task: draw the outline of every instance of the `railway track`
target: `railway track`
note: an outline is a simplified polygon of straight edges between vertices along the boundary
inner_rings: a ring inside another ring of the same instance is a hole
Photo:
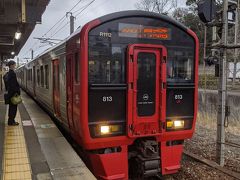
[[[220,171],[230,176],[240,180],[240,173],[235,172],[225,168],[219,165],[215,162],[204,158],[192,153],[185,150],[184,153],[185,155],[190,157],[194,159],[195,160],[207,165]]]
[[[227,141],[223,144],[230,146],[238,148],[240,148],[240,144],[235,143],[233,142]]]

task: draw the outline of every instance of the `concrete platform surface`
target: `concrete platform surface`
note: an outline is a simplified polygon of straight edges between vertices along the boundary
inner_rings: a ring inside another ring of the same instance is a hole
[[[5,107],[2,101],[2,97],[0,94],[0,139],[4,139],[0,143],[0,162],[2,165],[0,172],[3,180],[12,179],[23,179],[17,175],[20,171],[24,173],[24,180],[25,176],[29,178],[30,173],[30,179],[43,180],[53,179],[56,180],[92,180],[96,179],[67,141],[63,136],[49,116],[29,97],[26,93],[22,92],[23,103],[18,106],[18,114],[16,118],[16,121],[20,122],[20,126],[16,127],[11,127],[7,126],[6,105]],[[21,163],[16,163],[19,155],[7,155],[7,150],[10,144],[12,149],[9,150],[17,153],[20,150],[27,153],[21,153],[25,161],[24,168]],[[9,162],[13,162],[15,169],[11,169],[11,176],[6,177],[6,162],[9,157],[12,158]],[[17,150],[16,148],[23,148]]]

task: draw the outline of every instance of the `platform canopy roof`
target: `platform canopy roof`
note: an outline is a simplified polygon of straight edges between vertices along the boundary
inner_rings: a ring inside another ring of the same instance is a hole
[[[0,60],[5,60],[9,58],[12,58],[19,53],[19,52],[24,45],[27,40],[32,32],[36,24],[41,23],[41,18],[50,0],[0,0]]]

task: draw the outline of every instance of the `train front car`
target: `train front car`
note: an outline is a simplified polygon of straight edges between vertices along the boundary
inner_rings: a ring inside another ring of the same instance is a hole
[[[153,13],[138,11],[125,11],[104,16],[85,25],[81,32],[81,104],[80,115],[82,124],[81,133],[81,143],[86,150],[93,171],[98,179],[113,179],[146,178],[154,176],[176,173],[180,165],[184,139],[191,138],[193,134],[196,120],[197,106],[198,40],[196,36],[192,31],[181,24],[165,16]]]

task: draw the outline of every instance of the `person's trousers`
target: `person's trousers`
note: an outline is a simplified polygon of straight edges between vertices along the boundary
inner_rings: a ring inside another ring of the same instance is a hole
[[[8,124],[14,123],[15,121],[15,119],[17,111],[17,105],[14,105],[10,103],[9,105],[8,118]]]

